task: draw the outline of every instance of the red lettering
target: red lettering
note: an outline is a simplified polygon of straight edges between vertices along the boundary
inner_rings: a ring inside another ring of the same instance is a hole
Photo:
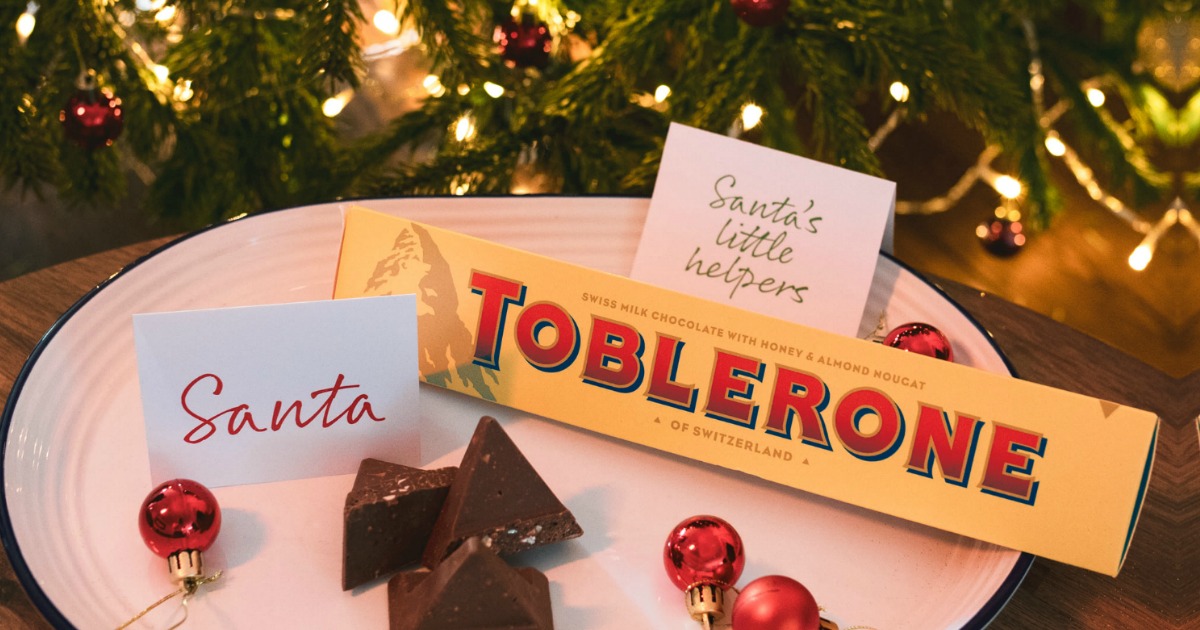
[[[1030,505],[1034,504],[1039,483],[1032,475],[1033,461],[1030,456],[1043,457],[1046,445],[1046,437],[999,423],[993,423],[993,438],[980,490],[985,493]]]
[[[525,287],[523,283],[488,274],[474,269],[469,280],[471,291],[482,296],[473,360],[475,364],[497,370],[507,308],[511,304],[521,305],[524,301]]]
[[[837,435],[843,446],[854,456],[867,461],[876,461],[887,458],[899,447],[904,435],[904,421],[899,409],[886,393],[870,388],[858,388],[850,391],[840,399],[834,413],[834,424]],[[872,432],[862,431],[861,422],[866,415],[875,415],[880,425]]]
[[[515,333],[518,347],[528,363],[540,370],[550,372],[560,371],[569,365],[576,357],[580,344],[578,328],[574,320],[561,306],[548,302],[540,302],[528,305],[517,318]],[[555,337],[550,343],[542,343],[541,338],[548,329],[553,329]]]
[[[593,315],[591,330],[582,378],[584,382],[623,393],[635,390],[641,383],[644,373],[641,357],[644,350],[644,340],[635,328],[623,323]]]
[[[193,412],[189,404],[188,399],[192,389],[203,380],[210,379],[215,380],[212,395],[219,395],[224,387],[220,378],[214,374],[203,374],[192,381],[185,387],[181,395],[181,405],[186,414],[201,422],[184,436],[184,441],[191,444],[197,444],[202,442],[212,435],[216,430],[214,419],[220,415],[211,418],[202,416]]]
[[[306,426],[312,419],[301,421],[302,402],[298,400],[293,402],[287,407],[286,411],[282,411],[283,402],[278,400],[275,404],[270,428],[274,431],[278,431],[286,421],[287,415],[292,414],[297,426],[302,427]]]
[[[832,450],[822,413],[829,401],[829,391],[827,386],[817,375],[777,365],[777,373],[766,426],[767,433],[791,439],[791,428],[794,418],[800,417],[800,438],[803,443]]]
[[[353,425],[366,416],[378,423],[387,419],[375,414],[367,394],[358,394],[351,403],[332,415],[335,399],[340,392],[361,387],[356,384],[345,384],[345,374],[338,374],[333,386],[313,391],[309,396],[313,399],[324,398],[315,412],[303,419],[303,403],[299,399],[285,406],[282,400],[275,402],[270,427],[270,431],[280,431],[291,416],[298,428],[304,428],[320,417],[322,428],[329,428],[344,418],[347,424]],[[211,416],[206,417],[194,411],[191,401],[193,389],[204,380],[214,380],[212,396],[219,397],[223,389],[223,381],[216,374],[203,374],[192,381],[185,387],[181,395],[181,405],[185,413],[200,423],[183,436],[186,443],[199,444],[214,435],[217,430],[217,420],[228,415],[226,430],[230,436],[235,436],[247,427],[256,432],[265,432],[269,430],[255,424],[249,405],[242,403]]]
[[[951,428],[948,414],[938,407],[921,403],[919,407],[917,422],[906,467],[909,472],[931,478],[935,458],[946,483],[965,487],[969,478],[978,436],[984,423],[976,418],[956,413],[955,427]]]
[[[228,428],[229,435],[237,435],[240,431],[248,426],[255,432],[264,432],[268,429],[257,426],[247,404],[241,404],[213,417],[214,419],[225,413],[230,413]]]
[[[350,405],[345,408],[331,419],[329,415],[333,402],[340,391],[347,389],[356,389],[361,387],[357,384],[349,385],[343,385],[345,376],[339,373],[332,387],[313,391],[310,396],[315,400],[321,396],[327,396],[316,412],[309,419],[310,423],[319,413],[322,417],[322,427],[327,428],[333,425],[342,418],[346,418],[348,424],[355,424],[365,414],[370,416],[372,420],[383,421],[385,418],[375,416],[369,403],[364,403],[364,407],[361,411],[357,410],[358,404],[366,400],[366,395],[360,395],[353,400]]]
[[[254,432],[263,432],[267,430],[256,425],[247,405],[241,404],[227,409],[208,417],[198,415],[189,404],[189,396],[194,386],[205,380],[211,379],[215,381],[212,396],[219,396],[223,388],[223,383],[219,376],[212,374],[204,374],[191,381],[184,389],[181,395],[181,404],[185,412],[201,423],[184,435],[184,441],[191,444],[198,444],[209,438],[216,430],[216,421],[222,417],[228,415],[227,430],[230,435],[236,435],[248,425]]]
[[[694,385],[678,383],[675,379],[684,342],[677,338],[659,333],[657,336],[656,345],[650,376],[650,382],[645,395],[649,400],[684,410],[689,412],[694,411],[698,392]]]
[[[758,359],[717,349],[705,411],[706,416],[751,428],[755,426],[758,406],[752,399],[755,381],[762,382],[765,365]]]

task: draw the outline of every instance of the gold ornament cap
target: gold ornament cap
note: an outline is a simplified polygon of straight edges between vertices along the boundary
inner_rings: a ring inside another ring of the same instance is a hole
[[[169,555],[167,559],[169,572],[173,580],[183,585],[190,592],[194,590],[200,579],[204,577],[203,561],[201,552],[197,550],[182,550]]]
[[[688,588],[685,592],[685,600],[688,612],[694,620],[700,621],[705,630],[710,629],[714,621],[722,617],[724,613],[724,593],[720,586],[713,584],[697,584]]]

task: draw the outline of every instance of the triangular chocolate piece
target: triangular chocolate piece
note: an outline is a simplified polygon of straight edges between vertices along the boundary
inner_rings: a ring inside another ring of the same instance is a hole
[[[422,558],[424,566],[433,567],[468,538],[478,536],[486,546],[501,554],[510,554],[534,547],[580,536],[583,532],[573,516],[550,489],[494,418],[485,416],[480,421],[471,439]]]
[[[419,560],[456,472],[455,466],[428,471],[374,459],[364,459],[361,464],[352,489],[346,497],[344,514],[343,563],[342,587],[347,590],[402,568]]]
[[[422,570],[397,574],[388,583],[389,625],[391,630],[497,629],[523,630],[552,630],[553,624],[548,579],[540,572],[533,568],[515,569],[486,547],[478,537],[466,541],[433,571]]]

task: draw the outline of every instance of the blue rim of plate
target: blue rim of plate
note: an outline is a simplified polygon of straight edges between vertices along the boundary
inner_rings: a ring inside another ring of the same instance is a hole
[[[25,383],[38,359],[67,321],[103,290],[136,268],[166,250],[199,235],[233,223],[309,206],[301,206],[268,211],[217,223],[186,234],[155,249],[125,266],[89,291],[64,312],[39,340],[24,363],[13,384],[0,419],[0,539],[18,580],[35,607],[54,628],[65,630],[75,628],[58,609],[38,584],[21,551],[9,516],[4,468],[13,410]],[[962,630],[982,630],[995,618],[1015,593],[1031,567],[1035,556],[1022,551],[1011,571],[988,601],[962,626]],[[965,317],[983,335],[1014,378],[1018,377],[1016,370],[989,332],[939,286],[911,267],[886,252],[879,253],[931,288]],[[604,195],[582,195],[593,198],[645,198],[636,196]],[[508,198],[500,195],[478,195],[470,199]],[[524,195],[529,198],[563,198],[559,195]],[[332,203],[344,203],[371,199],[343,199]],[[422,198],[452,198],[448,195],[434,195]]]

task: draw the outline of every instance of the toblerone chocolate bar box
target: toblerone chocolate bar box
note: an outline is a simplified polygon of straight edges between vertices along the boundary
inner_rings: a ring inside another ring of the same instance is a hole
[[[334,296],[340,298],[416,292],[421,376],[425,382],[570,424],[923,524],[1116,576],[1131,539],[1150,473],[1158,419],[1151,413],[802,326],[361,208],[348,209]]]

